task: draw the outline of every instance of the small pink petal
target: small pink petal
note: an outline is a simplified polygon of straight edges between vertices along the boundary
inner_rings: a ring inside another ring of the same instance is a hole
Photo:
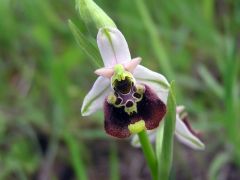
[[[114,73],[114,69],[112,68],[99,68],[101,69],[97,69],[95,72],[95,74],[99,75],[100,76],[106,77],[107,78],[111,78],[112,77]]]
[[[137,66],[138,65],[139,65],[142,59],[140,57],[136,57],[138,58],[135,58],[130,61],[125,63],[124,66],[127,71],[131,72],[135,71],[134,70]]]
[[[185,109],[186,108],[182,105],[178,105],[176,108],[176,112],[179,114],[182,113]]]

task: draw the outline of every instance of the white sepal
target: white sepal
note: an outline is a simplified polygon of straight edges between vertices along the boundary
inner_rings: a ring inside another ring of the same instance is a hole
[[[178,140],[184,144],[192,148],[193,149],[199,150],[203,150],[205,149],[205,145],[191,132],[180,118],[178,114],[176,117],[176,123],[175,134]]]
[[[110,80],[106,78],[102,77],[98,77],[93,86],[87,95],[85,96],[81,110],[81,112],[83,116],[87,116],[95,112],[103,107],[103,104],[105,99],[110,92],[111,91],[110,84]]]
[[[106,27],[100,29],[97,36],[97,41],[98,47],[100,51],[101,56],[103,60],[105,68],[106,67],[112,67],[116,64],[123,64],[131,60],[131,57],[127,42],[126,41],[126,40],[120,31],[116,28],[106,28]]]
[[[143,83],[147,85],[156,92],[160,99],[166,104],[168,95],[169,88],[169,84],[166,78],[162,75],[153,71],[152,71],[145,67],[141,65],[138,65],[135,70],[134,69],[133,75],[138,83]]]

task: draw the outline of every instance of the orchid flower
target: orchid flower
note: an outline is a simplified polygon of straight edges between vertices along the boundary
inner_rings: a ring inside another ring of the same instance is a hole
[[[200,134],[198,133],[194,130],[193,129],[189,123],[188,119],[188,115],[185,111],[185,107],[183,106],[177,106],[176,112],[177,112],[176,116],[176,120],[175,133],[177,139],[182,143],[193,149],[198,150],[203,150],[205,149],[205,145],[203,144],[199,138]],[[156,130],[148,131],[148,135],[152,143],[155,142],[156,138],[157,131]],[[140,147],[141,145],[139,141],[138,136],[134,135],[132,139],[131,144],[135,147]]]
[[[104,124],[106,133],[117,138],[125,138],[144,129],[152,130],[158,127],[166,112],[166,105],[170,85],[164,76],[148,69],[140,64],[141,60],[139,57],[132,59],[129,50],[127,42],[121,32],[116,28],[105,28],[100,29],[97,36],[97,42],[100,53],[104,63],[104,67],[97,70],[94,72],[99,76],[91,89],[84,99],[81,111],[83,116],[88,116],[100,109],[104,109]],[[181,120],[177,114],[176,133],[180,140],[180,141],[185,142],[193,139],[193,134]]]

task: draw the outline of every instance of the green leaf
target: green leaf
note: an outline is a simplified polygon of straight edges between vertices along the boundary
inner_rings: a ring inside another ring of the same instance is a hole
[[[215,180],[219,179],[218,178],[218,176],[217,176],[223,166],[230,161],[230,155],[228,153],[224,152],[225,153],[220,153],[217,155],[216,156],[210,165],[209,171],[208,174],[208,179]]]
[[[79,46],[93,62],[93,64],[98,68],[102,66],[96,61],[101,61],[101,56],[100,58],[99,52],[96,46],[90,40],[86,38],[86,36],[82,33],[81,32],[71,20],[69,20],[69,26]]]
[[[157,154],[156,152],[157,159],[160,159],[160,155],[162,150],[163,137],[164,129],[164,122],[161,122],[159,126],[156,131],[157,131],[156,136],[156,143],[155,141],[156,145],[156,150]]]
[[[225,121],[223,122],[225,127],[228,139],[235,147],[234,149],[238,149],[239,146],[240,148],[239,127],[239,119],[237,116],[238,109],[238,105],[239,97],[235,94],[237,94],[236,90],[238,83],[237,82],[239,75],[238,77],[239,65],[239,59],[237,55],[238,51],[237,40],[233,38],[231,40],[230,37],[226,43],[226,51],[227,49],[225,64],[224,83],[224,87],[225,109],[226,110],[225,117]],[[234,151],[235,155],[238,160],[240,160],[240,152],[238,151]]]
[[[161,67],[165,75],[166,73],[171,80],[174,76],[174,73],[171,66],[168,55],[166,49],[163,44],[161,40],[159,40],[158,28],[155,23],[154,23],[150,13],[146,6],[145,1],[141,0],[135,0],[136,6],[138,10],[142,20],[142,24],[143,23],[145,27],[149,38],[148,38],[151,43],[152,47],[152,50],[158,60],[159,64]]]
[[[219,83],[218,83],[207,69],[205,66],[200,66],[198,70],[201,77],[205,83],[208,88],[221,99],[223,98],[224,94],[223,89]]]
[[[76,174],[77,178],[83,180],[87,180],[88,178],[86,168],[84,163],[82,153],[81,152],[82,146],[81,142],[80,142],[72,136],[69,132],[65,132],[64,135],[64,139],[68,147],[70,156],[71,163],[73,167]]]
[[[162,149],[160,153],[160,155],[158,159],[159,175],[161,180],[168,179],[172,164],[172,158],[173,144],[173,140],[175,128],[176,114],[176,103],[174,89],[174,82],[171,82],[169,92],[167,104],[167,112],[164,124],[163,139],[162,145]]]

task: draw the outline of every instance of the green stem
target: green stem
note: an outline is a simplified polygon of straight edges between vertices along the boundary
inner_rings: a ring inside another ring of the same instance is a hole
[[[150,169],[153,180],[157,180],[157,174],[158,176],[157,167],[157,162],[156,157],[151,144],[149,140],[148,136],[146,132],[146,130],[144,130],[139,133],[138,134],[139,139],[141,144],[142,149],[146,159],[148,165]]]

